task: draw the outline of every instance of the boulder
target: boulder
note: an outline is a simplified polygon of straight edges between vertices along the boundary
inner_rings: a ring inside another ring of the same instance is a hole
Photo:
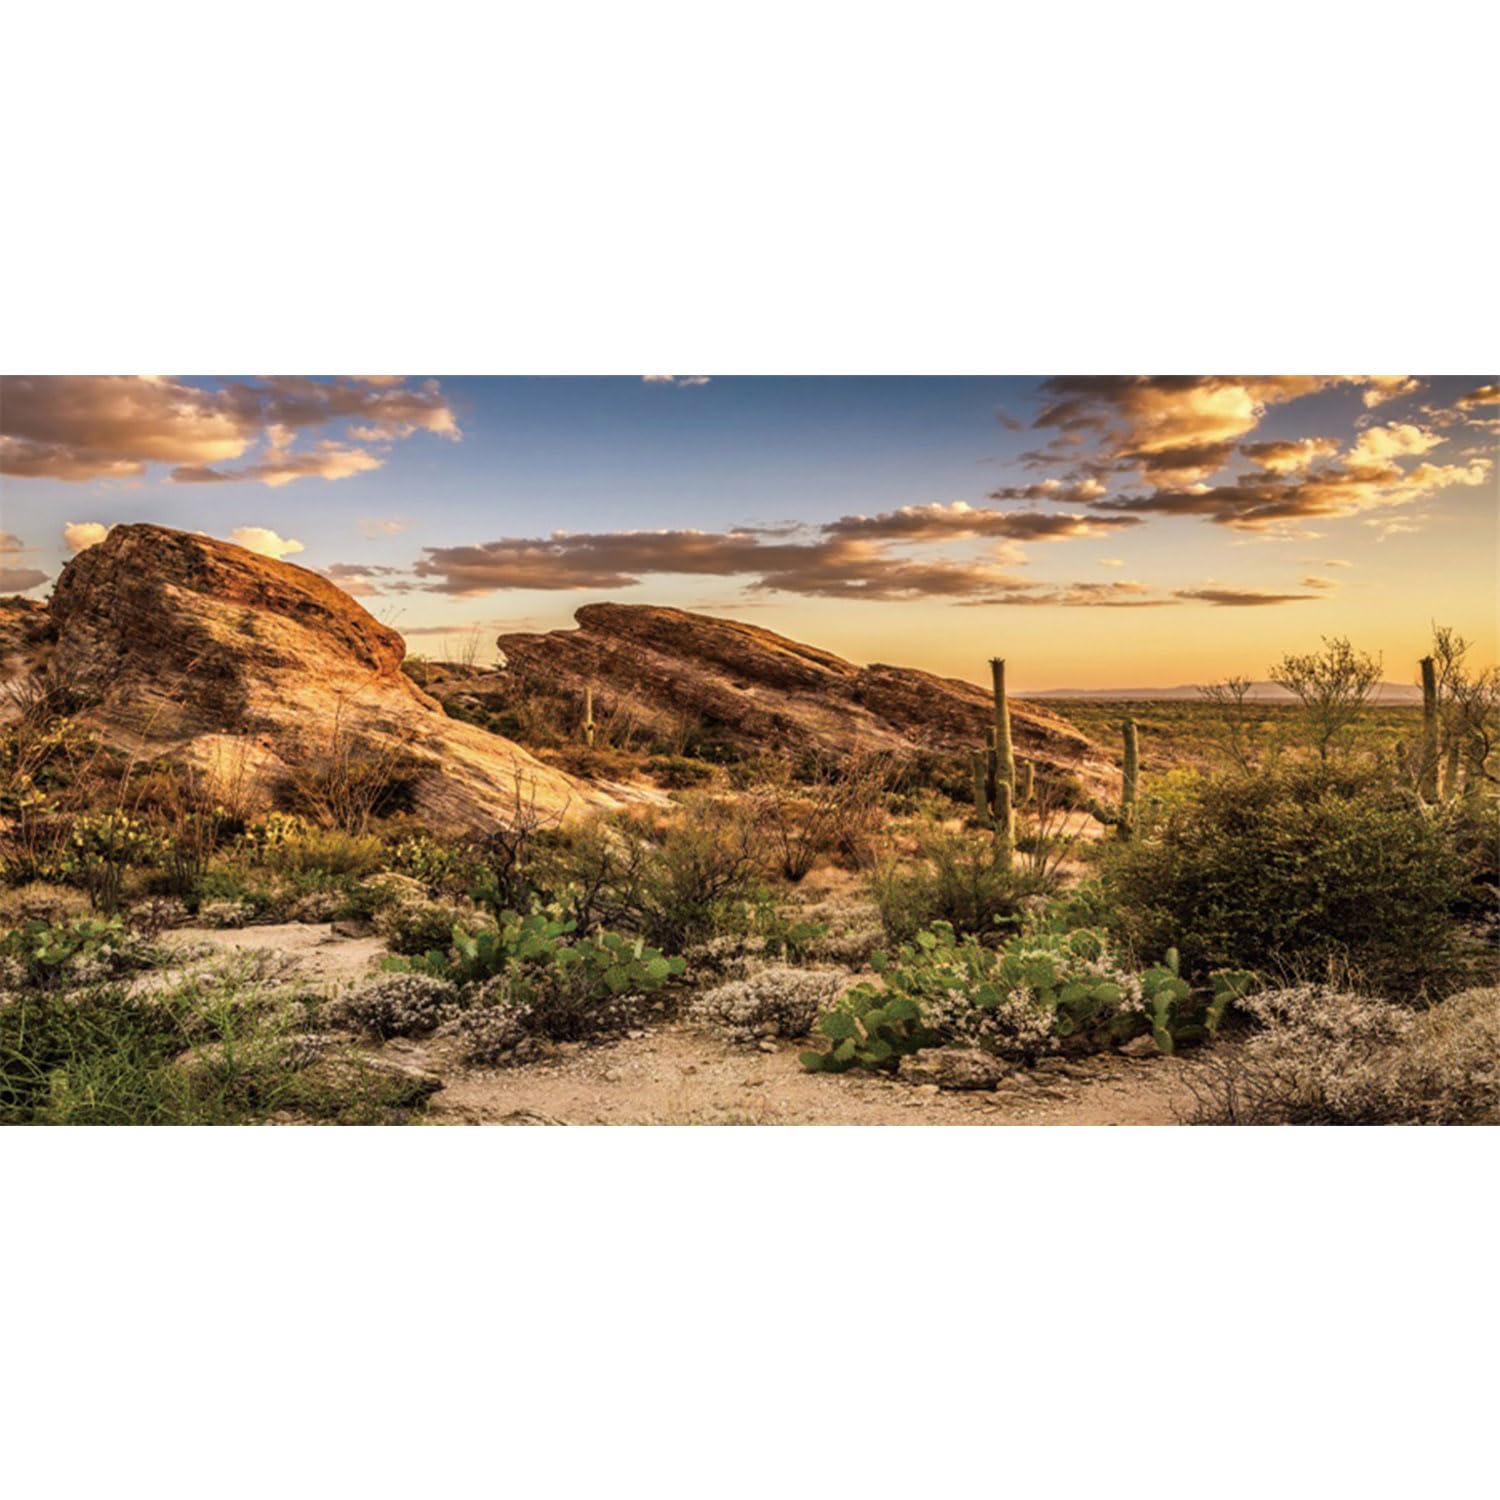
[[[881,664],[863,666],[753,625],[672,608],[604,603],[578,609],[575,629],[539,634],[505,634],[496,641],[508,666],[503,675],[487,674],[489,702],[500,707],[507,690],[515,697],[546,694],[580,704],[585,688],[593,688],[596,719],[621,710],[639,723],[668,735],[684,716],[698,719],[714,737],[744,749],[776,748],[846,754],[857,749],[900,754],[922,751],[968,752],[986,743],[993,704],[987,688],[918,670]],[[1109,781],[1115,774],[1085,735],[1058,715],[1036,706],[1012,701],[1012,731],[1018,754],[1046,768],[1077,769],[1090,779]]]
[[[77,716],[113,745],[148,760],[160,758],[193,766],[237,795],[270,805],[311,769],[354,763],[385,768],[408,789],[413,810],[428,827],[451,832],[484,829],[514,808],[517,792],[544,814],[564,814],[617,805],[609,796],[538,761],[508,739],[455,720],[403,673],[404,640],[330,581],[308,570],[202,535],[151,525],[120,525],[65,566],[49,603],[53,661],[82,707]]]

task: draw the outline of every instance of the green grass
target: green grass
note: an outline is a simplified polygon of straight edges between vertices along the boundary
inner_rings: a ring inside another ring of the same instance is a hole
[[[246,1124],[276,1118],[358,1124],[402,1123],[419,1115],[431,1085],[376,1068],[347,1045],[326,1051],[308,1046],[303,1033],[312,1003],[269,993],[242,967],[180,982],[155,994],[132,994],[127,986],[112,981],[69,990],[29,990],[0,1006],[0,1124],[141,1125]]]

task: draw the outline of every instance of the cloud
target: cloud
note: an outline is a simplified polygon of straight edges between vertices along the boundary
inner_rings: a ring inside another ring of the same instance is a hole
[[[1337,587],[1335,581],[1315,576],[1306,576],[1301,581],[1304,587],[1322,590],[1331,590]]]
[[[1445,440],[1439,435],[1410,423],[1370,427],[1361,432],[1352,448],[1348,451],[1345,461],[1353,467],[1382,467],[1396,458],[1424,454]]]
[[[1280,594],[1251,589],[1219,588],[1205,588],[1196,590],[1175,590],[1173,596],[1177,599],[1202,602],[1221,607],[1257,607],[1309,600],[1319,596],[1310,594]]]
[[[237,476],[272,484],[312,471],[336,478],[377,466],[380,461],[337,442],[319,444],[320,458],[295,457],[288,468],[274,459],[285,456],[298,432],[347,420],[397,439],[421,431],[456,440],[460,435],[456,417],[436,381],[391,384],[343,378],[327,382],[292,376],[227,382],[213,389],[162,376],[5,377],[0,383],[0,472],[21,477],[78,481],[139,476],[153,463],[172,465],[178,482]],[[230,475],[213,466],[242,458],[263,439],[271,449],[262,465]],[[360,454],[359,459],[330,457],[329,453]]]
[[[1296,479],[1281,479],[1271,474],[1253,473],[1226,484],[1127,496],[1098,503],[1099,508],[1135,514],[1194,515],[1246,530],[1277,528],[1290,521],[1311,516],[1347,516],[1370,510],[1413,504],[1449,487],[1484,484],[1492,467],[1488,459],[1477,459],[1467,465],[1439,465],[1423,463],[1408,471],[1393,463],[1364,467],[1330,465]]]
[[[40,570],[28,568],[15,568],[0,566],[0,594],[23,593],[48,581],[50,575]]]
[[[171,470],[171,482],[181,484],[259,482],[271,487],[280,487],[300,479],[314,477],[332,481],[381,468],[385,460],[362,449],[348,447],[332,441],[324,441],[313,450],[300,453],[274,448],[265,460],[241,469],[221,470],[205,467],[179,467]]]
[[[1125,566],[1124,560],[1117,558],[1103,558],[1098,560],[1098,565],[1102,567],[1113,568],[1117,568]]]
[[[69,552],[74,555],[103,541],[112,528],[102,523],[94,522],[77,523],[69,521],[64,524],[62,534],[64,544]]]
[[[1046,380],[1040,388],[1048,401],[1032,425],[1038,429],[1055,429],[1061,436],[1095,440],[1105,459],[1122,468],[1135,468],[1142,478],[1180,485],[1210,478],[1229,459],[1236,441],[1255,430],[1270,406],[1311,394],[1331,383],[1333,377],[1129,376],[1120,377],[1064,376]],[[1063,452],[1055,448],[1048,457],[1063,458]]]
[[[890,550],[893,539],[907,542],[931,537],[932,511],[951,516],[952,507],[913,507],[914,520],[891,522],[903,512],[869,520],[852,516],[831,524],[818,539],[794,542],[769,540],[749,530],[716,533],[692,531],[557,533],[541,538],[505,538],[472,546],[429,548],[413,570],[431,591],[472,596],[499,589],[620,590],[636,586],[646,576],[666,574],[746,578],[750,592],[786,592],[804,596],[888,601],[933,598],[979,603],[1090,603],[1139,602],[1142,584],[1052,586],[1009,573],[994,557],[967,561],[906,557]],[[938,534],[976,535],[970,518],[994,513],[971,511],[954,523],[940,521]],[[885,525],[875,536],[860,532],[860,525]],[[1064,524],[1076,524],[1078,518],[1060,517]],[[914,524],[918,534],[898,528]]]
[[[386,566],[363,564],[336,564],[317,570],[353,597],[372,597],[386,592],[380,581],[399,574],[402,570]]]
[[[27,550],[19,537],[14,534],[4,531],[0,531],[0,555],[19,553]]]
[[[365,517],[358,522],[359,529],[364,536],[371,539],[399,534],[409,529],[412,523],[404,519]]]
[[[1057,479],[1048,479],[1024,486],[1003,487],[991,492],[989,498],[996,501],[1029,501],[1046,500],[1074,504],[1087,504],[1107,494],[1107,487],[1096,478],[1084,478],[1065,482]]]
[[[1490,384],[1482,385],[1460,396],[1457,402],[1458,406],[1466,408],[1474,406],[1500,403],[1500,384]]]
[[[1136,524],[1136,518],[1079,515],[1066,512],[1000,511],[974,508],[962,501],[946,505],[938,503],[909,506],[872,516],[845,516],[821,528],[825,535],[912,542],[977,537],[1027,541],[1045,541],[1102,535],[1122,524]]]
[[[1319,459],[1331,457],[1340,449],[1339,441],[1331,437],[1310,437],[1302,439],[1241,444],[1238,451],[1258,468],[1282,476],[1302,471]]]
[[[277,560],[304,551],[304,545],[300,540],[283,538],[273,530],[256,526],[239,526],[229,533],[230,541],[253,552]]]
[[[1365,407],[1371,409],[1399,397],[1416,393],[1422,389],[1421,382],[1414,377],[1399,376],[1377,376],[1359,377],[1367,387],[1361,396]]]
[[[711,383],[711,377],[699,375],[695,376],[647,375],[642,377],[643,382],[649,384],[674,386],[679,387],[693,387],[704,386]]]

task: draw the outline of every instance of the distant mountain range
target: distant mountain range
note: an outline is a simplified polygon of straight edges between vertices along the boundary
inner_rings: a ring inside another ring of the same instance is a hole
[[[1022,699],[1060,699],[1110,701],[1180,701],[1201,699],[1199,685],[1185,684],[1172,687],[1121,689],[1083,689],[1063,688],[1038,691],[1017,692],[1016,697]],[[1385,705],[1421,703],[1421,690],[1417,685],[1390,683],[1378,684],[1371,700]],[[1251,702],[1281,704],[1297,701],[1289,691],[1270,681],[1254,682],[1247,696]]]

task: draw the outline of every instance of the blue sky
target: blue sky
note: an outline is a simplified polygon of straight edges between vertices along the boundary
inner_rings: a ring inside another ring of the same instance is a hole
[[[704,608],[750,620],[861,659],[898,660],[976,679],[1000,641],[1022,686],[1162,684],[1242,670],[1261,675],[1272,656],[1342,632],[1404,664],[1433,617],[1458,626],[1487,661],[1495,654],[1497,400],[1493,377],[1051,377],[541,378],[416,376],[367,379],[7,379],[0,388],[6,586],[42,595],[71,552],[122,522],[146,520],[227,537],[332,575],[424,651],[471,630],[563,627],[580,604],[603,598]]]

